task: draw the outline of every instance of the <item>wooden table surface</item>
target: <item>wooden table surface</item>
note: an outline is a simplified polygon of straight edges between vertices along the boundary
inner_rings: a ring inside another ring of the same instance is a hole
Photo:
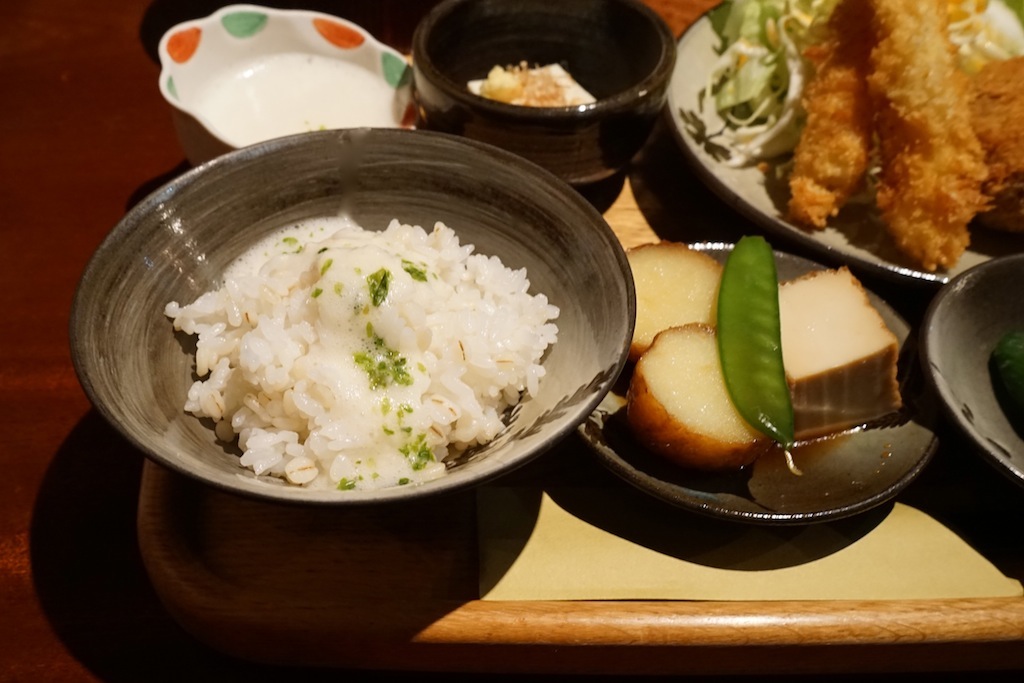
[[[143,564],[136,529],[144,460],[91,408],[75,377],[68,348],[67,324],[74,288],[91,253],[126,211],[149,192],[187,168],[166,107],[157,90],[156,44],[163,31],[178,21],[203,16],[225,3],[190,0],[4,0],[0,5],[0,221],[3,241],[0,395],[3,430],[0,461],[9,475],[0,495],[0,681],[205,681],[336,680],[343,672],[253,663],[224,654],[183,629],[160,601]],[[756,658],[763,654],[776,673],[785,669],[780,657],[793,657],[792,671],[946,670],[1024,670],[1024,633],[1017,605],[1004,618],[975,629],[962,643],[902,635],[908,645],[843,647],[830,667],[829,632],[809,644],[812,664],[801,665],[799,649],[781,653],[769,642],[746,644],[740,628],[732,642],[693,643],[697,671],[710,670],[718,657],[729,674],[757,673]],[[965,538],[1007,575],[1024,580],[1024,495],[969,452],[957,436],[942,428],[942,448],[925,473],[900,499],[923,508]],[[633,241],[656,237],[686,241],[735,237],[745,230],[741,219],[696,182],[666,132],[659,130],[624,184],[592,198],[616,229]],[[352,19],[388,43],[407,51],[413,27],[431,0],[340,0],[268,3],[274,6],[319,9]],[[416,650],[425,670],[463,670],[460,660],[485,668],[481,653],[468,645],[429,645],[430,637]],[[715,0],[648,0],[678,34]],[[928,291],[895,291],[883,283],[869,283],[915,324],[928,303]],[[366,660],[376,669],[406,669],[370,642]],[[957,605],[936,604],[930,622],[957,621]],[[602,647],[594,653],[619,669],[627,654]],[[439,620],[435,643],[459,622]],[[530,659],[530,649],[505,655]],[[850,605],[851,622],[862,606]],[[549,646],[568,649],[569,640]]]

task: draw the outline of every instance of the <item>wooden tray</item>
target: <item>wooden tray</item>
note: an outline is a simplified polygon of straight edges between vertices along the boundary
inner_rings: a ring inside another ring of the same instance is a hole
[[[377,509],[307,509],[262,503],[211,490],[147,462],[141,489],[138,522],[141,553],[154,586],[172,616],[196,637],[216,649],[244,659],[275,664],[434,671],[632,674],[962,670],[1024,668],[1024,599],[720,602],[654,601],[561,601],[504,602],[479,600],[475,495],[467,492],[412,505]],[[627,247],[655,238],[627,182],[605,215]],[[586,448],[575,436],[540,460],[560,457],[558,450]]]
[[[648,673],[757,673],[813,671],[949,670],[1024,667],[1024,599],[706,602],[690,601],[479,601],[474,495],[470,492],[415,505],[382,509],[305,509],[244,500],[209,489],[148,463],[143,476],[138,525],[142,556],[155,588],[173,617],[200,640],[227,654],[258,662],[354,668],[503,672]]]

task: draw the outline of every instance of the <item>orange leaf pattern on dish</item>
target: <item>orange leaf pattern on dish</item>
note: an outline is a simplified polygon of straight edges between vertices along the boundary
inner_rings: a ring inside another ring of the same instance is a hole
[[[193,56],[197,49],[200,41],[202,30],[197,27],[193,27],[185,29],[174,34],[169,38],[166,46],[168,54],[175,63],[185,63]]]
[[[319,34],[332,44],[343,49],[350,49],[358,47],[365,41],[364,35],[348,26],[332,21],[321,18],[312,19],[314,26]]]

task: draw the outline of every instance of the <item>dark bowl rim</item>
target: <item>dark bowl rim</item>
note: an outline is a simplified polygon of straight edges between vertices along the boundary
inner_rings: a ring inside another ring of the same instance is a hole
[[[976,265],[958,274],[941,287],[929,303],[922,318],[920,340],[920,358],[929,388],[938,397],[941,410],[978,455],[1006,478],[1019,486],[1024,486],[1024,471],[1010,466],[991,448],[987,445],[982,435],[963,416],[953,405],[954,396],[945,382],[938,379],[938,370],[935,360],[941,356],[935,349],[940,332],[935,325],[947,313],[948,309],[964,289],[974,286],[978,280],[1007,269],[1024,269],[1024,252],[994,258]]]
[[[635,322],[635,290],[625,253],[613,230],[598,210],[562,179],[529,160],[490,144],[448,133],[415,129],[353,128],[315,131],[276,138],[231,151],[191,168],[168,180],[137,202],[114,224],[88,259],[75,286],[66,329],[73,371],[91,406],[115,432],[149,461],[206,486],[241,498],[285,505],[334,508],[407,505],[441,496],[457,494],[487,484],[528,464],[573,434],[609,392],[627,362],[629,343]],[[363,496],[356,498],[326,498],[273,495],[272,489],[265,492],[231,486],[226,482],[198,474],[175,460],[164,456],[121,425],[117,414],[108,407],[92,382],[80,335],[85,329],[84,306],[82,302],[106,252],[113,248],[121,234],[136,228],[142,216],[223,166],[229,166],[234,160],[271,155],[278,150],[312,143],[314,139],[356,135],[395,138],[406,136],[429,137],[443,140],[442,144],[463,148],[501,162],[520,167],[540,180],[558,186],[568,204],[596,219],[593,225],[604,241],[620,245],[615,256],[625,274],[627,314],[626,335],[619,345],[617,362],[609,376],[577,410],[577,418],[556,426],[549,437],[521,457],[500,468],[481,473],[474,478],[455,481],[442,478],[408,490],[410,495]]]
[[[458,8],[475,0],[443,0],[421,19],[414,31],[411,50],[413,73],[413,95],[416,96],[416,80],[421,74],[433,85],[464,106],[489,113],[496,117],[525,121],[548,122],[555,120],[588,120],[631,110],[649,100],[662,98],[666,93],[675,67],[677,46],[677,40],[669,27],[657,12],[638,0],[602,0],[629,8],[648,21],[661,46],[660,57],[654,66],[642,80],[609,97],[601,98],[592,104],[560,107],[528,107],[491,100],[469,92],[463,83],[457,83],[440,70],[429,57],[426,44],[432,30]]]

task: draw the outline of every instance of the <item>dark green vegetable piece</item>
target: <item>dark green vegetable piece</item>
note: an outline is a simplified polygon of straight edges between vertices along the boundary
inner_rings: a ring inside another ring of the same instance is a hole
[[[780,316],[777,275],[772,248],[762,237],[746,236],[738,241],[726,261],[721,278],[717,314],[717,336],[721,365],[726,387],[738,412],[748,423],[789,450],[794,440],[794,415],[782,358]]]
[[[379,307],[384,301],[388,294],[392,276],[391,272],[384,268],[382,268],[377,271],[367,276],[366,279],[372,302],[375,307]]]
[[[992,352],[991,357],[992,368],[1005,396],[1010,402],[1010,412],[1014,413],[1013,417],[1018,420],[1024,415],[1024,331],[1011,331],[1003,335]]]
[[[395,349],[387,346],[384,339],[375,333],[372,325],[368,323],[366,329],[367,337],[370,343],[366,350],[354,353],[354,362],[367,373],[370,383],[370,388],[374,390],[386,387],[393,383],[406,386],[412,385],[414,381],[407,368],[407,359],[399,354]]]

